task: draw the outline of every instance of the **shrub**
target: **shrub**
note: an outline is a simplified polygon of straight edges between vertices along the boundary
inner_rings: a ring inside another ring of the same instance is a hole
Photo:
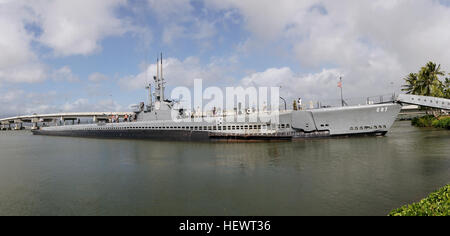
[[[450,185],[448,185],[433,193],[432,193],[426,198],[417,203],[410,204],[394,210],[389,213],[389,216],[450,216]]]
[[[431,127],[434,120],[436,120],[436,118],[435,117],[431,115],[427,115],[427,116],[420,117],[416,117],[411,120],[413,126],[422,127]]]
[[[450,129],[450,117],[445,117],[435,118],[434,116],[428,115],[426,116],[413,118],[411,122],[413,126],[422,127],[432,127],[441,128]]]
[[[432,122],[433,127],[442,128],[450,129],[450,117],[443,117],[445,118],[441,118],[437,120]]]

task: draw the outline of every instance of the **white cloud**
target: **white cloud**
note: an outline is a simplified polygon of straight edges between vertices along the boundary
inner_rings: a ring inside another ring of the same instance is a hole
[[[61,81],[73,82],[77,82],[81,80],[75,75],[73,73],[69,66],[64,66],[54,71],[53,72],[51,76],[54,81],[63,82]]]
[[[86,0],[49,1],[45,0],[36,2],[30,4],[33,10],[36,15],[43,32],[38,41],[52,49],[56,55],[66,56],[69,55],[87,55],[99,50],[101,47],[98,43],[104,38],[110,36],[121,35],[127,32],[127,21],[117,18],[115,11],[118,7],[125,4],[126,0],[98,0],[94,1]]]
[[[442,68],[450,68],[450,51],[447,46],[450,41],[450,32],[447,28],[450,24],[450,8],[441,4],[437,1],[428,1],[424,0],[412,1],[400,0],[396,1],[386,0],[364,1],[357,0],[335,1],[331,0],[319,1],[222,1],[207,1],[208,7],[218,10],[237,10],[241,15],[246,28],[253,33],[241,47],[248,54],[252,54],[251,49],[260,51],[261,47],[253,48],[249,46],[267,41],[267,45],[280,44],[284,50],[284,54],[288,56],[293,55],[299,62],[302,69],[308,68],[317,71],[323,68],[335,68],[343,73],[346,86],[345,90],[348,96],[364,95],[363,90],[371,95],[391,93],[394,88],[389,88],[390,84],[394,82],[395,90],[399,89],[404,75],[410,72],[415,72],[429,60],[442,64]],[[279,46],[274,50],[267,47],[267,53],[279,53]],[[313,90],[318,94],[322,94],[317,90]]]
[[[341,76],[343,80],[344,99],[351,105],[364,104],[367,98],[384,94],[387,99],[393,92],[400,92],[395,87],[401,85],[391,80],[389,76],[379,77],[380,71],[389,71],[397,74],[401,74],[397,61],[391,59],[382,54],[372,56],[367,65],[359,66],[348,70],[340,68],[328,69],[324,69],[315,73],[300,74],[293,72],[291,68],[287,67],[277,68],[270,68],[262,72],[255,72],[243,78],[240,84],[244,87],[255,86],[253,87],[267,86],[280,87],[280,93],[286,99],[291,100],[300,97],[308,101],[320,102],[330,105],[338,105],[340,102],[340,89],[336,86]]]
[[[443,69],[450,70],[450,53],[448,46],[450,39],[450,7],[441,5],[438,1],[375,0],[371,1],[351,0],[336,1],[330,0],[317,1],[311,0],[303,1],[291,0],[279,1],[263,0],[231,1],[211,0],[195,5],[201,8],[195,9],[192,0],[174,0],[166,1],[146,0],[146,4],[161,26],[163,43],[174,44],[180,39],[195,40],[204,48],[212,48],[213,39],[219,34],[217,26],[227,26],[226,21],[232,22],[233,27],[238,23],[251,34],[242,33],[238,28],[236,37],[245,37],[236,48],[251,60],[253,55],[279,56],[299,63],[298,67],[292,64],[288,67],[271,68],[264,71],[249,74],[242,82],[250,83],[275,82],[285,88],[294,96],[299,92],[303,96],[333,98],[336,87],[334,80],[338,72],[344,76],[344,91],[347,96],[372,95],[391,92],[390,82],[399,88],[405,74],[415,71],[429,60],[442,64]],[[117,10],[129,3],[125,0],[100,0],[96,1],[78,0],[54,1],[47,0],[29,1],[25,0],[9,1],[2,0],[0,7],[0,83],[23,82],[40,82],[48,78],[67,81],[78,79],[68,66],[53,70],[41,62],[39,49],[48,48],[51,54],[62,57],[72,55],[89,55],[101,50],[101,41],[107,37],[123,35],[128,32],[139,34],[147,39],[151,37],[150,29],[143,29],[130,24],[135,19],[119,17]],[[192,85],[193,79],[200,78],[216,83],[232,84],[224,77],[235,72],[230,66],[215,62],[205,65],[196,57],[190,57],[183,60],[172,58],[165,60],[165,76],[169,85]],[[131,89],[142,89],[155,73],[155,65],[150,65],[141,73],[119,79],[119,86]],[[99,82],[106,78],[95,72],[88,77],[91,82]],[[294,71],[310,71],[310,74],[299,74]],[[225,36],[216,40],[226,40]],[[239,68],[244,70],[256,68]]]
[[[64,94],[54,91],[48,91],[44,93],[27,92],[27,91],[20,89],[4,89],[0,91],[0,107],[3,107],[0,111],[0,117],[9,117],[36,113],[41,114],[63,112],[72,112],[107,111],[129,111],[127,107],[120,104],[112,99],[102,99],[98,100],[90,98],[78,98],[76,99],[68,97]],[[63,97],[67,101],[63,103],[59,103]]]
[[[108,80],[108,77],[106,75],[96,72],[94,73],[90,75],[89,74],[88,80],[92,82],[99,82]]]
[[[190,21],[193,13],[195,9],[191,4],[189,0],[168,0],[164,1],[154,0],[147,0],[148,5],[157,16],[159,18],[163,21],[178,21],[176,22]]]
[[[32,38],[23,28],[23,23],[21,23],[17,16],[14,16],[14,12],[20,14],[20,9],[12,9],[13,14],[8,14],[6,11],[7,6],[2,4],[0,7],[1,14],[0,15],[0,28],[2,37],[0,37],[0,49],[1,53],[0,62],[0,68],[4,68],[17,65],[24,62],[29,60],[29,58],[35,59],[36,56],[31,51],[29,44]]]
[[[57,106],[53,104],[57,97],[57,93],[53,91],[49,91],[44,94],[40,93],[27,92],[27,91],[20,89],[3,89],[3,91],[0,91],[0,107],[3,107],[0,111],[0,117],[8,117],[36,113],[45,113],[57,111]]]
[[[101,100],[94,103],[92,103],[89,99],[85,98],[81,98],[72,102],[68,102],[62,105],[61,107],[62,111],[67,112],[95,112],[93,111],[100,112],[122,111],[124,111],[128,110],[121,105],[114,101],[115,100],[109,99]]]
[[[23,96],[26,93],[22,90],[9,90],[2,93],[0,93],[0,101],[5,102],[12,102],[17,99]]]
[[[186,34],[186,29],[183,27],[176,24],[168,24],[164,29],[162,35],[162,41],[167,44],[171,44],[175,40],[182,37],[182,36]]]
[[[30,83],[41,82],[45,80],[47,76],[46,66],[38,62],[24,62],[24,64],[21,64],[7,67],[7,68],[0,69],[0,81],[10,83]]]
[[[252,73],[241,80],[241,85],[244,87],[280,87],[280,93],[284,99],[295,99],[300,97],[316,101],[334,100],[338,95],[337,83],[341,72],[335,69],[329,70],[325,69],[317,73],[302,75],[295,74],[289,67],[285,67],[281,68],[271,68],[261,72]]]
[[[193,86],[193,79],[204,79],[204,84],[213,83],[223,83],[225,71],[232,66],[233,62],[229,65],[225,65],[224,62],[217,60],[205,66],[201,64],[198,58],[194,57],[189,57],[182,61],[175,58],[168,58],[163,60],[163,72],[168,86]],[[153,76],[156,75],[156,64],[151,64],[142,72],[137,75],[131,75],[119,79],[119,86],[128,89],[143,89],[149,82],[153,82]]]
[[[15,1],[5,1],[0,4],[0,82],[39,82],[44,80],[46,75],[45,66],[39,62],[37,55],[32,50],[30,45],[34,36],[25,30],[25,23],[32,21],[32,18],[28,12],[19,4]]]
[[[281,32],[292,22],[292,18],[298,13],[306,10],[315,1],[307,0],[300,1],[296,0],[273,1],[271,0],[246,0],[248,1],[234,0],[225,1],[219,0],[211,0],[209,1],[205,1],[206,6],[213,9],[224,10],[237,9],[243,17],[246,29],[264,39],[275,39],[279,37]]]
[[[88,55],[101,49],[100,41],[107,37],[122,35],[127,32],[142,35],[149,39],[149,31],[131,24],[129,19],[120,18],[115,14],[119,6],[126,6],[126,0],[98,0],[94,1],[82,0],[70,0],[60,1],[42,0],[36,1],[18,0],[16,1],[0,1],[0,82],[19,83],[25,82],[30,83],[43,81],[47,78],[55,76],[54,74],[47,75],[47,66],[40,61],[39,55],[33,47],[33,43],[47,46],[51,51],[53,55],[59,56],[80,55]],[[56,74],[66,73],[65,68],[61,68]]]
[[[167,0],[163,1],[155,0],[147,0],[148,5],[152,13],[156,14],[156,17],[163,27],[162,37],[162,41],[167,44],[171,44],[178,39],[187,39],[185,38],[196,40],[204,46],[208,46],[209,44],[205,42],[217,35],[216,26],[217,21],[204,19],[205,13],[199,16],[194,7],[189,0]]]

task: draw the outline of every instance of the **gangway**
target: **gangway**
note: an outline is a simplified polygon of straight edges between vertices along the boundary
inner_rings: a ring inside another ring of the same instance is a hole
[[[396,101],[400,103],[415,105],[446,110],[450,110],[450,99],[440,98],[434,97],[424,96],[405,94],[401,94],[397,97]]]

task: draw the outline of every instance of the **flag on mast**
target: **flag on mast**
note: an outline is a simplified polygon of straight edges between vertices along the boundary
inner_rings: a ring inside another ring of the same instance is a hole
[[[338,85],[339,89],[340,87],[341,97],[341,102],[342,108],[345,104],[345,102],[343,98],[342,85],[342,78],[340,75]]]

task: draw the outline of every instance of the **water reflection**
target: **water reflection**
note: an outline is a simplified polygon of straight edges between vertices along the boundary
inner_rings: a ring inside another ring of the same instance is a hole
[[[450,181],[450,131],[430,129],[418,129],[410,126],[408,122],[397,123],[387,137],[373,137],[305,140],[294,142],[252,143],[211,143],[165,142],[138,140],[112,140],[33,136],[26,132],[0,132],[0,214],[43,215],[109,215],[113,214],[128,215],[349,215],[385,215],[391,209],[405,203],[417,200]]]

